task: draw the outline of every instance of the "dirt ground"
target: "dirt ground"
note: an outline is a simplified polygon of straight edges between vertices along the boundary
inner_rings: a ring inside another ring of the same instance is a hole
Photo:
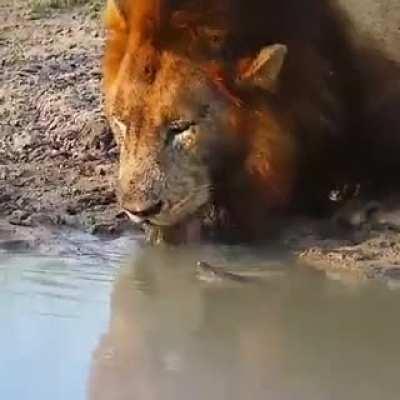
[[[118,214],[113,187],[117,150],[103,117],[100,92],[101,70],[99,61],[103,43],[99,17],[88,6],[62,9],[43,8],[38,10],[28,1],[3,1],[0,5],[0,64],[0,143],[1,215],[13,224],[32,225],[39,215],[47,217],[58,223],[64,223],[96,232],[101,230],[112,231],[117,228]]]
[[[100,60],[103,43],[103,34],[95,3],[59,8],[37,7],[37,1],[1,0],[0,5],[0,223],[0,247],[10,250],[50,240],[56,231],[73,229],[91,234],[120,235],[131,227],[126,218],[119,210],[114,191],[118,152],[102,113]],[[299,261],[325,270],[332,274],[341,273],[367,278],[400,279],[400,212],[391,201],[367,221],[364,211],[351,211],[351,227],[331,230],[332,221],[314,221],[299,218],[286,230],[282,240],[289,252]]]

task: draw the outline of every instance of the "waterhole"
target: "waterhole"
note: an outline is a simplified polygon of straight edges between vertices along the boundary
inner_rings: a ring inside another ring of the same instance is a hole
[[[0,257],[0,398],[7,400],[64,400],[243,399],[300,400],[350,399],[355,400],[398,399],[400,391],[400,291],[391,289],[381,283],[333,280],[314,270],[293,265],[266,251],[242,247],[149,248],[127,239],[121,242],[95,242],[85,251],[59,256],[40,256],[29,250],[19,254],[4,252]],[[197,260],[205,260],[218,266],[229,267],[230,274],[204,280],[196,266]],[[235,273],[250,275],[252,279],[229,279]]]

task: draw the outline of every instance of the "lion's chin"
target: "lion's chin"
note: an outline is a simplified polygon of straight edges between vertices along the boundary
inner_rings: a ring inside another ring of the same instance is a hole
[[[153,226],[166,229],[169,228],[179,225],[185,221],[188,217],[187,215],[175,216],[167,215],[163,215],[161,214],[157,216],[152,218],[149,218],[148,223]]]
[[[170,228],[182,224],[185,220],[190,219],[190,214],[172,215],[165,213],[160,214],[154,217],[148,218],[144,218],[138,217],[126,210],[124,211],[134,225],[140,226],[149,225],[154,227],[163,228]]]
[[[146,242],[153,244],[161,244],[165,243],[172,244],[194,243],[202,241],[202,222],[200,218],[191,217],[180,223],[173,225],[158,225],[146,223],[142,225],[145,235]]]
[[[209,199],[207,196],[203,198],[194,199],[192,203],[186,205],[188,206],[180,209],[178,213],[177,209],[172,212],[166,210],[155,216],[148,219],[148,221],[151,225],[156,226],[162,228],[171,228],[179,226],[188,224],[200,214],[204,206],[208,203]]]

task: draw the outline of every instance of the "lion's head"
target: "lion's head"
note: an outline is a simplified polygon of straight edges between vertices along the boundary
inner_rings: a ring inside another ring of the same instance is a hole
[[[109,35],[105,58],[105,87],[108,118],[120,147],[120,166],[118,190],[121,205],[135,222],[146,222],[161,226],[172,226],[184,220],[210,201],[216,189],[218,179],[230,180],[243,165],[255,177],[269,177],[272,194],[274,183],[282,192],[286,191],[290,181],[291,147],[290,140],[286,134],[281,134],[278,121],[262,108],[258,111],[242,104],[243,95],[250,88],[260,92],[274,92],[287,49],[285,45],[269,45],[249,58],[238,60],[236,64],[228,66],[216,59],[193,57],[191,52],[179,51],[170,46],[164,48],[155,40],[150,28],[135,29],[139,24],[137,14],[110,0],[107,13]],[[249,141],[249,134],[243,130],[249,130],[253,138]],[[145,18],[148,24],[156,22]]]

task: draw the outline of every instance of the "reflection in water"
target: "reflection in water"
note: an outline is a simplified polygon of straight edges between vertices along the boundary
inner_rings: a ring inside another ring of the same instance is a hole
[[[284,277],[275,274],[262,285],[221,283],[200,283],[194,273],[195,254],[181,250],[153,250],[141,252],[132,263],[125,266],[114,285],[111,304],[111,318],[108,333],[102,338],[94,355],[89,385],[90,400],[167,399],[319,399],[397,399],[400,388],[397,377],[400,358],[400,327],[396,309],[400,295],[377,285],[348,288],[340,283],[329,281],[319,274],[304,270],[287,269]]]
[[[261,252],[239,247],[208,247],[173,249],[136,248],[135,258],[122,264],[120,255],[108,252],[117,245],[92,244],[90,255],[59,258],[24,256],[0,256],[0,400],[102,400],[215,399],[330,400],[343,399],[362,400],[377,399],[394,400],[399,398],[400,324],[398,313],[400,290],[390,290],[381,283],[348,284],[328,279],[318,272],[297,267],[281,266]],[[226,280],[202,281],[196,276],[195,261],[205,259],[217,264],[264,266],[261,280],[241,282]]]

